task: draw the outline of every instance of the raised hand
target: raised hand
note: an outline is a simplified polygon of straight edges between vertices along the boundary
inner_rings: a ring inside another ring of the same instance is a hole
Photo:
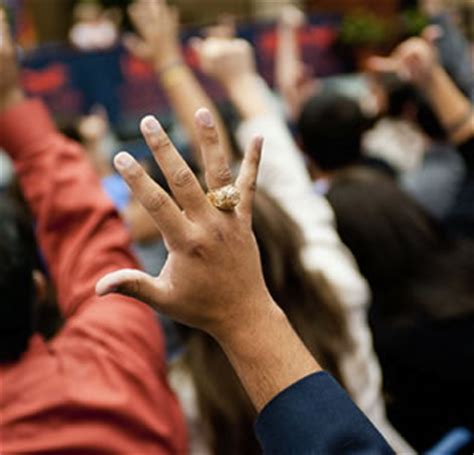
[[[402,79],[413,83],[422,86],[431,80],[432,75],[439,66],[438,58],[436,50],[432,43],[423,38],[411,38],[400,44],[389,57],[374,57],[368,60],[368,65],[370,70],[378,72],[391,72],[395,73]]]
[[[124,44],[130,52],[139,58],[149,61],[154,66],[155,70],[160,71],[168,65],[172,64],[181,58],[181,54],[179,38],[179,17],[177,9],[169,7],[165,0],[135,0],[130,6],[128,11],[131,20],[138,34],[129,36],[124,40]]]
[[[23,95],[19,82],[19,75],[14,43],[11,36],[5,12],[0,6],[0,112],[7,109],[22,99]]]
[[[162,234],[170,255],[160,275],[155,278],[137,270],[122,270],[108,275],[97,283],[97,293],[101,295],[116,292],[132,296],[149,304],[168,316],[180,322],[206,331],[220,340],[230,331],[239,330],[236,325],[251,321],[255,315],[260,316],[274,306],[264,283],[257,246],[251,227],[252,203],[262,143],[260,138],[255,139],[244,158],[236,185],[241,194],[241,201],[234,211],[224,212],[212,206],[197,179],[175,148],[158,122],[154,117],[148,116],[141,121],[141,129],[146,141],[171,188],[174,200],[157,184],[129,154],[122,152],[115,157],[115,165],[130,187],[134,195],[151,215]],[[221,148],[214,123],[209,111],[202,109],[196,113],[196,125],[200,140],[207,185],[209,189],[215,189],[232,183],[232,177],[226,157]]]
[[[204,40],[200,39],[194,39],[192,43],[193,47],[197,53],[201,68],[207,75],[214,78],[227,88],[235,81],[247,75],[253,75],[256,71],[253,50],[250,44],[246,41],[242,39],[228,39],[211,37]]]

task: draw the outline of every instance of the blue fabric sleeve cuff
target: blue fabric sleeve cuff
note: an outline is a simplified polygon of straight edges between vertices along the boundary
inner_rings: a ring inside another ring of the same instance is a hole
[[[298,454],[390,454],[394,453],[380,434],[339,385],[328,373],[320,372],[306,377],[284,390],[267,404],[258,417],[256,424],[257,436],[265,453]]]

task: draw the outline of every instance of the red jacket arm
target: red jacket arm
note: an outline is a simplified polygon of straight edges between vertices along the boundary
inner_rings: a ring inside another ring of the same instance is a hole
[[[38,243],[58,292],[58,301],[65,316],[69,317],[93,299],[95,284],[100,277],[111,270],[138,267],[129,249],[129,237],[111,203],[101,189],[99,181],[80,146],[59,134],[42,103],[30,100],[22,103],[0,115],[0,144],[13,159],[23,192],[35,218]]]

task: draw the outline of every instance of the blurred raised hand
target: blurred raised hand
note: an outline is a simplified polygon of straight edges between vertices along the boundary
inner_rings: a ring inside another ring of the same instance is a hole
[[[151,63],[158,72],[169,65],[174,63],[181,58],[181,51],[179,39],[179,14],[176,8],[168,6],[165,0],[135,0],[129,7],[128,12],[131,20],[136,30],[137,34],[127,36],[124,41],[126,48],[135,56]]]
[[[256,71],[255,60],[253,50],[251,46],[247,41],[237,38],[231,39],[211,37],[204,40],[197,38],[192,41],[192,45],[197,54],[202,71],[219,82],[227,89],[231,88],[234,82],[242,79],[242,77],[255,75]]]
[[[19,72],[14,43],[10,32],[5,11],[0,7],[0,111],[5,110],[23,99],[23,94],[19,80]]]
[[[436,49],[430,41],[424,38],[416,37],[407,40],[400,44],[389,57],[373,57],[369,59],[368,64],[369,69],[376,72],[395,73],[403,80],[410,82],[419,86],[422,86],[430,80],[436,69],[440,67]]]
[[[271,311],[273,304],[264,283],[257,245],[251,229],[252,203],[262,143],[260,138],[255,139],[245,156],[235,185],[241,192],[241,201],[234,211],[223,212],[211,205],[196,177],[177,151],[156,119],[150,116],[142,120],[141,130],[147,143],[164,174],[172,191],[174,199],[152,180],[144,170],[129,154],[122,152],[115,157],[115,165],[130,187],[134,195],[151,215],[162,234],[169,253],[168,259],[160,275],[155,278],[136,270],[123,270],[107,275],[97,285],[97,291],[100,295],[116,292],[132,296],[156,308],[164,314],[178,321],[204,330],[220,339],[230,331],[240,330],[233,323],[252,320],[254,315]],[[211,189],[233,182],[226,156],[220,145],[214,120],[208,110],[202,109],[196,113],[196,127],[200,139],[207,186]]]

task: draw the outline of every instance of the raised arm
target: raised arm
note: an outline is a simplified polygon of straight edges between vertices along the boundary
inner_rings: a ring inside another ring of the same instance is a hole
[[[257,431],[263,447],[267,452],[300,453],[393,453],[385,441],[333,380],[321,370],[292,328],[282,311],[271,298],[264,282],[257,245],[251,229],[252,204],[262,144],[261,138],[255,138],[246,153],[235,186],[240,193],[240,202],[231,210],[220,210],[206,197],[195,176],[183,160],[155,118],[147,116],[142,123],[142,132],[173,193],[173,199],[153,181],[130,155],[121,152],[115,159],[116,166],[134,193],[158,224],[169,250],[168,260],[162,273],[156,278],[134,270],[121,270],[105,277],[97,284],[97,292],[102,295],[115,291],[141,299],[177,321],[204,330],[216,339],[228,357],[256,409],[260,412]],[[214,189],[222,183],[217,164],[222,162],[224,152],[219,145],[217,131],[209,111],[199,110],[196,118],[208,188]],[[233,184],[230,176],[226,184]]]
[[[275,79],[277,88],[284,100],[288,115],[291,119],[296,121],[300,113],[306,99],[314,92],[316,82],[310,78],[308,69],[302,60],[300,47],[298,41],[298,32],[305,20],[304,14],[292,4],[282,9],[277,27],[277,44],[275,68]]]
[[[426,94],[441,122],[455,144],[459,145],[466,142],[474,137],[474,110],[472,102],[459,90],[440,64],[434,46],[424,39],[420,38],[412,38],[401,44],[389,58],[373,58],[370,62],[371,68],[377,71],[395,72],[402,78],[412,82]]]
[[[93,300],[95,281],[114,264],[125,266],[137,266],[129,250],[129,238],[112,205],[101,190],[99,182],[83,150],[76,144],[67,140],[58,133],[44,106],[38,101],[26,100],[19,83],[15,52],[3,13],[0,9],[0,145],[13,159],[23,192],[34,216],[37,239],[49,271],[57,289],[59,303],[66,318],[76,314],[82,306]]]
[[[169,7],[165,0],[135,0],[129,9],[129,15],[139,35],[128,39],[125,44],[133,54],[151,63],[157,75],[158,81],[165,92],[181,124],[189,137],[198,162],[200,157],[199,141],[194,128],[194,113],[201,107],[206,107],[212,114],[215,120],[226,156],[232,156],[230,142],[226,132],[213,101],[209,98],[192,71],[185,62],[179,39],[179,21],[177,11]]]

